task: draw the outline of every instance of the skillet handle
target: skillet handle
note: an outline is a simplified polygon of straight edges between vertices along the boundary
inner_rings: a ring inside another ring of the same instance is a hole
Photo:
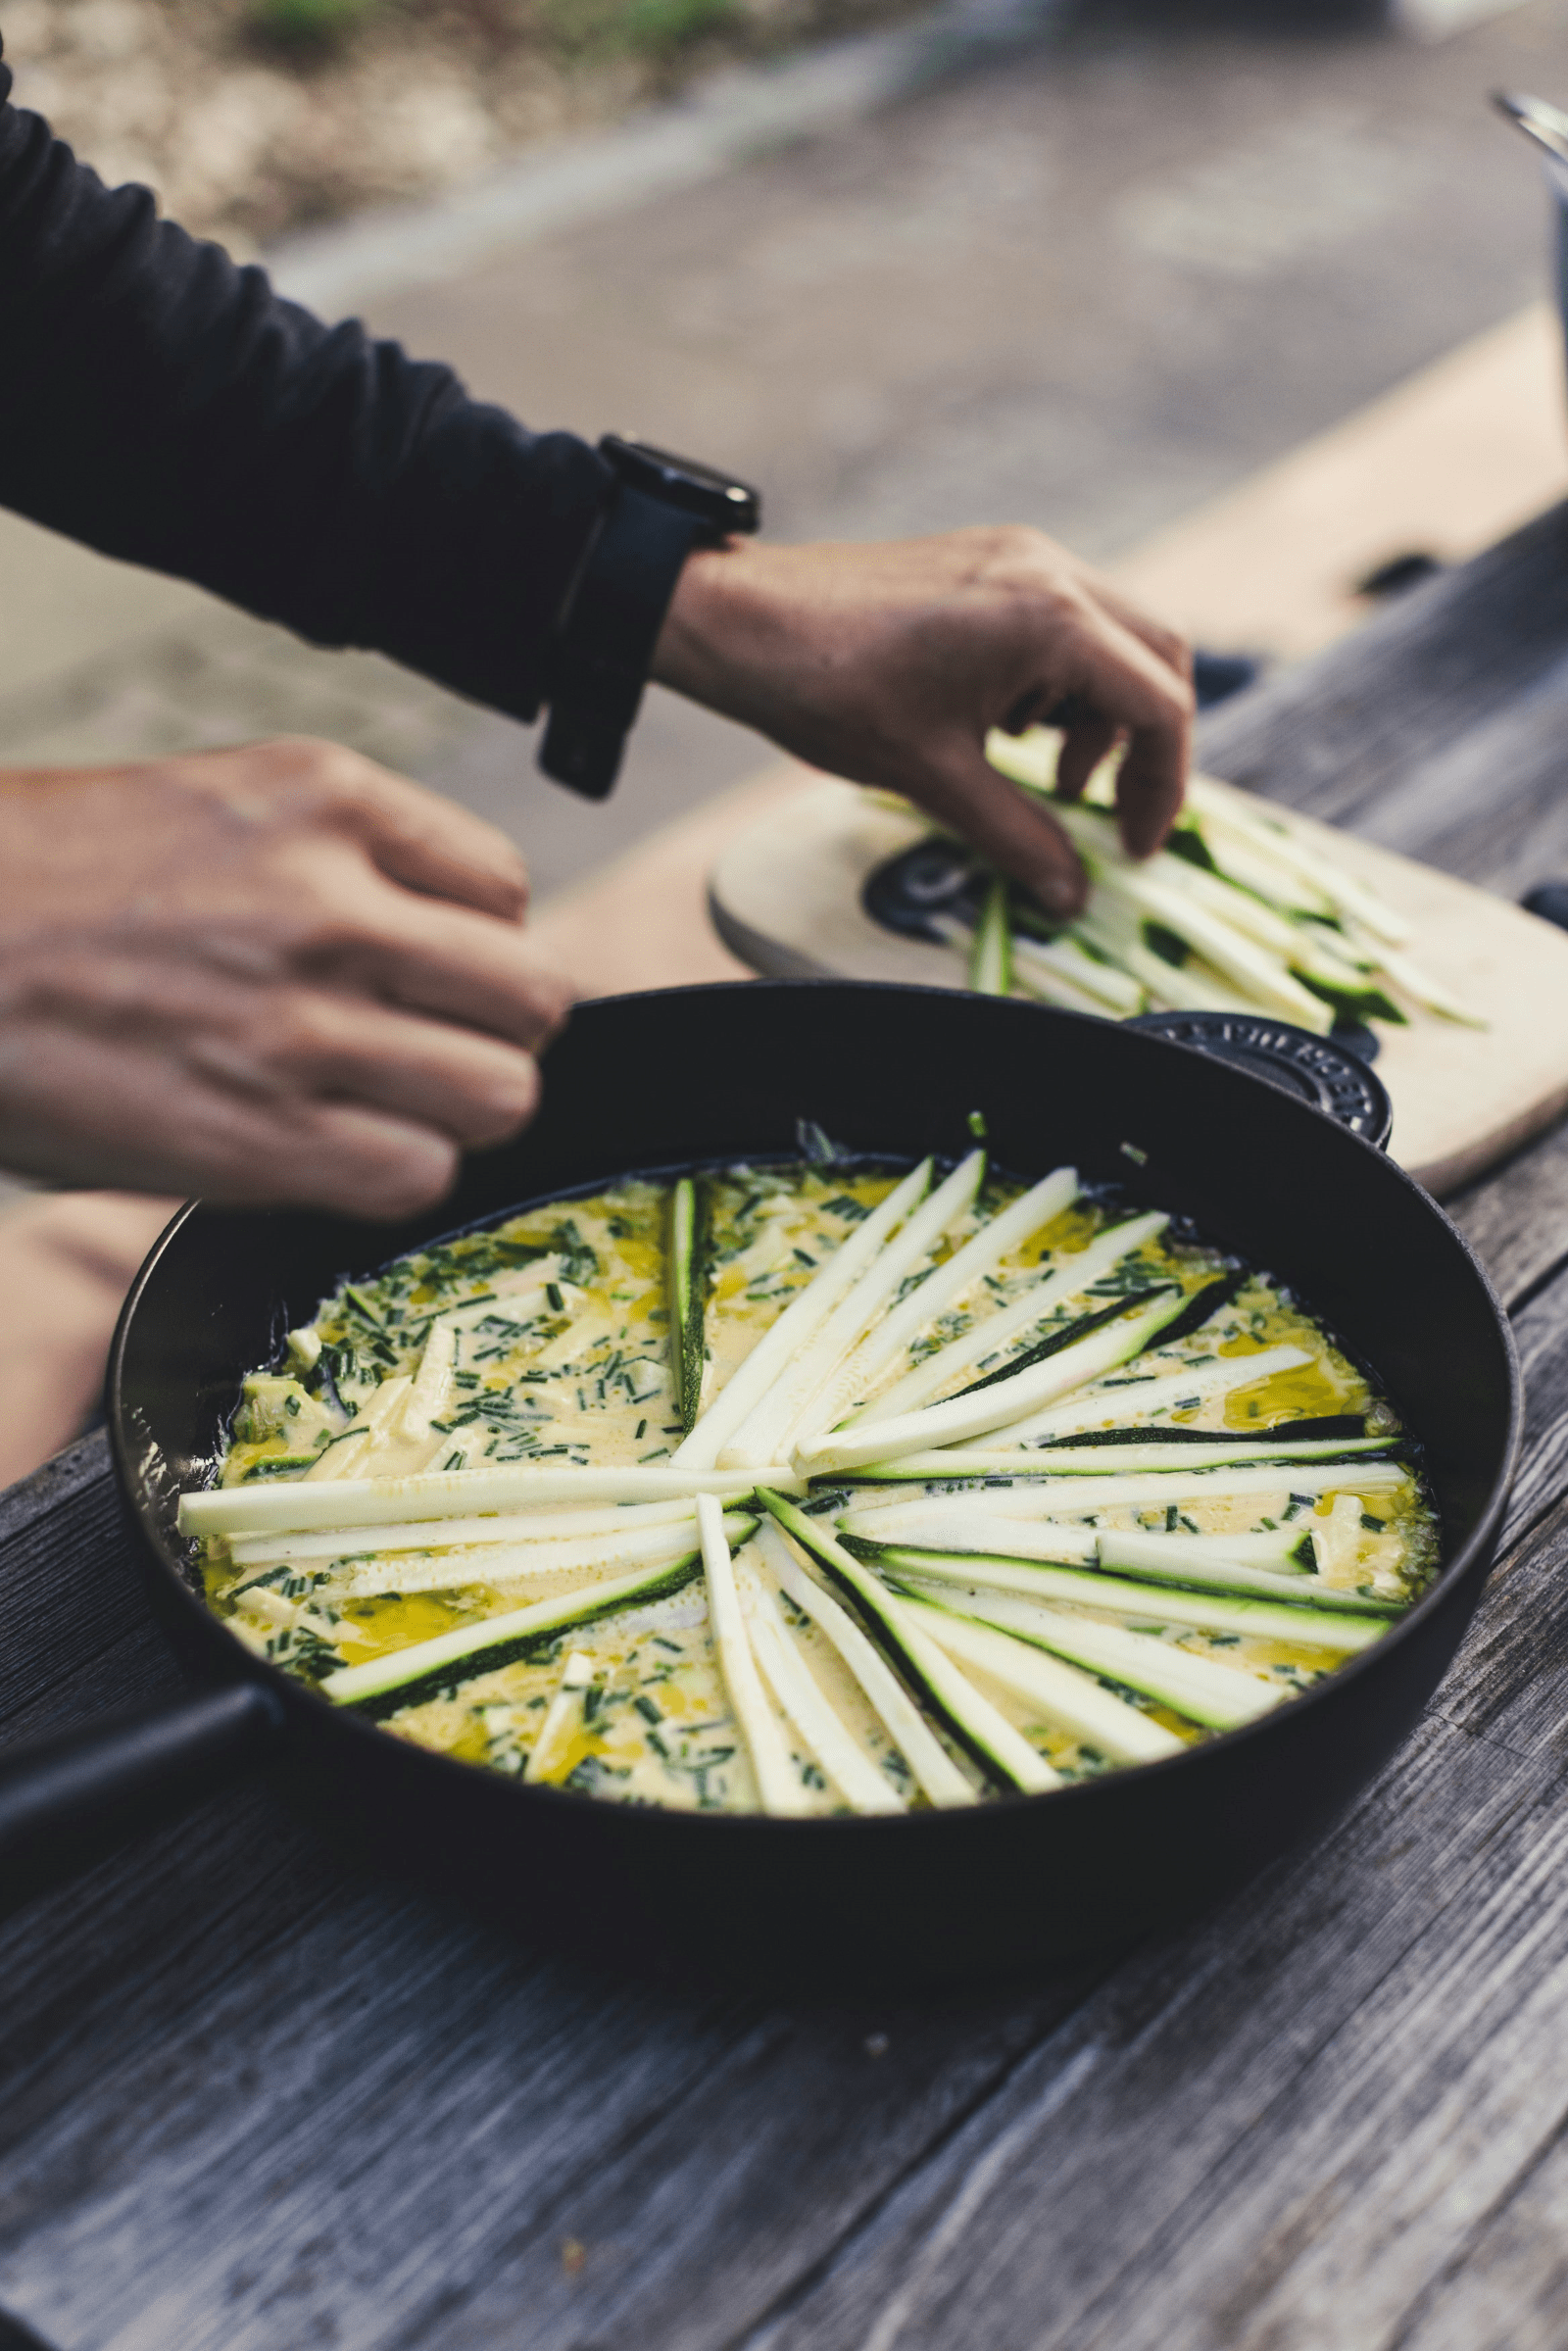
[[[1266,1014],[1200,1010],[1147,1014],[1127,1020],[1124,1026],[1159,1036],[1229,1062],[1304,1101],[1381,1149],[1388,1149],[1393,1123],[1392,1098],[1359,1053],[1335,1037],[1322,1037]],[[1361,1029],[1368,1054],[1377,1053],[1376,1036]]]
[[[122,1841],[172,1817],[264,1761],[280,1742],[285,1721],[280,1702],[260,1683],[242,1682],[191,1696],[160,1709],[0,1754],[0,1915],[45,1888],[67,1881]]]

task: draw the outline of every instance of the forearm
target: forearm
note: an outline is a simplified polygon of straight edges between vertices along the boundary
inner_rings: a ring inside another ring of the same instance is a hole
[[[605,493],[605,467],[596,453],[568,434],[531,435],[503,411],[470,401],[449,368],[418,363],[351,322],[333,328],[272,294],[265,276],[158,219],[145,190],[107,190],[36,119],[8,105],[9,74],[0,73],[0,503],[107,553],[195,581],[321,644],[373,646],[466,693],[526,717],[539,706],[541,646]]]

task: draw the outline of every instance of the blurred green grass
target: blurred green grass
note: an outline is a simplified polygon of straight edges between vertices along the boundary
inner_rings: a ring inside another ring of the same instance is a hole
[[[388,12],[388,0],[254,0],[247,17],[253,30],[265,40],[286,48],[305,51],[332,49],[373,14]]]
[[[537,24],[546,45],[568,58],[589,60],[630,55],[652,58],[672,55],[693,41],[733,22],[741,12],[737,0],[537,0]],[[267,44],[303,54],[323,54],[338,48],[370,20],[406,11],[407,0],[252,0],[248,21],[254,33]]]
[[[665,55],[731,21],[738,12],[734,0],[543,0],[543,14],[556,42],[570,54],[606,56],[627,52],[648,56]]]

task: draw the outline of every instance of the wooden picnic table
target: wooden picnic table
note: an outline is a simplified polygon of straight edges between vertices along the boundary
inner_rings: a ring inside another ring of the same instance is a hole
[[[62,2351],[1043,2351],[1528,2350],[1568,2341],[1568,1135],[1560,1127],[1453,1205],[1513,1314],[1530,1386],[1529,1439],[1499,1564],[1462,1655],[1407,1746],[1336,1828],[1198,1924],[1061,1980],[922,2001],[823,2006],[669,1992],[538,1956],[416,1893],[351,1876],[262,1785],[220,1795],[0,1929],[0,2304]],[[1510,894],[1568,867],[1568,508],[1389,610],[1349,641],[1216,714],[1203,753],[1215,769]],[[0,1724],[16,1741],[174,1690],[95,1435],[0,1500]]]

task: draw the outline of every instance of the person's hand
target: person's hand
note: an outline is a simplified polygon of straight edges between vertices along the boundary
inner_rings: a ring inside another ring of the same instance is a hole
[[[838,775],[901,792],[966,838],[1056,915],[1078,910],[1087,882],[1069,842],[1045,809],[988,764],[982,748],[991,727],[1016,732],[1065,706],[1059,785],[1074,797],[1108,751],[1126,742],[1116,792],[1124,844],[1134,856],[1150,855],[1163,840],[1183,801],[1193,711],[1188,652],[1177,636],[1137,612],[1074,557],[1033,529],[1001,527],[883,544],[777,546],[739,539],[688,559],[658,646],[653,674],[666,685],[767,735],[788,751]]]
[[[540,1095],[535,1053],[564,1020],[570,992],[523,939],[526,870],[506,837],[470,814],[339,748],[310,741],[282,741],[131,766],[0,772],[0,1164],[72,1183],[201,1194],[229,1203],[316,1205],[391,1218],[436,1201],[453,1182],[461,1150],[503,1141],[531,1116]]]

